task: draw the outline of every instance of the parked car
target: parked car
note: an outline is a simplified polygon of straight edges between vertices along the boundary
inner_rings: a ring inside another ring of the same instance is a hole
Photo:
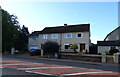
[[[41,50],[39,49],[31,49],[29,52],[30,55],[33,56],[40,55],[41,54]]]

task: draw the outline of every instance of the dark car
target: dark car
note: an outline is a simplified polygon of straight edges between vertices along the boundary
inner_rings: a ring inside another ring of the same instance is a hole
[[[41,50],[39,49],[31,49],[29,52],[30,55],[33,56],[40,55],[41,54]]]

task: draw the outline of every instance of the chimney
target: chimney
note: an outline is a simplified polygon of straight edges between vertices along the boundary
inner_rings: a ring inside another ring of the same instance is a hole
[[[67,27],[67,24],[64,24],[65,27]]]

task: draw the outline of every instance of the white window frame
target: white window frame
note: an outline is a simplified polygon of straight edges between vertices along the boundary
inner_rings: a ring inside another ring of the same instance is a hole
[[[38,47],[34,49],[39,49],[38,46],[39,45],[30,45],[30,50],[31,49],[33,49],[31,47],[35,46],[33,47]]]
[[[83,38],[83,33],[76,33],[76,38]],[[81,37],[78,37],[78,34],[81,34]]]
[[[65,38],[72,38],[72,34],[73,33],[65,33]],[[70,34],[71,36],[71,37],[67,37],[67,34]]]
[[[58,38],[58,34],[51,34],[51,39],[57,39]]]
[[[37,39],[37,37],[32,37],[31,39],[32,41],[36,41]]]
[[[70,49],[68,48],[69,49],[65,49],[65,45],[71,45],[69,44],[64,44],[64,49],[66,50]]]
[[[43,37],[43,39],[48,39],[48,35],[46,34],[44,34]]]
[[[116,40],[119,40],[120,36],[119,38],[119,35],[116,35]]]
[[[115,47],[117,49],[119,48],[116,46],[109,46],[109,50],[111,50],[111,47]]]

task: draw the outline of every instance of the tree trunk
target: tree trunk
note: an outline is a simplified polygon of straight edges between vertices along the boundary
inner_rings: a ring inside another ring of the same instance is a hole
[[[74,51],[76,53],[77,53],[75,48]]]

